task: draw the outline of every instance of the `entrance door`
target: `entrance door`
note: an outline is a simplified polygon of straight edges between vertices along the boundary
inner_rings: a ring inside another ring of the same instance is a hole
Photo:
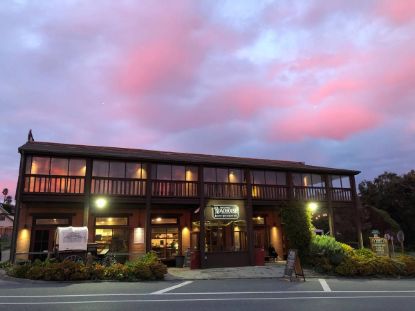
[[[46,229],[40,230],[35,228],[34,235],[33,248],[33,252],[46,252],[45,254],[34,254],[32,258],[35,259],[39,258],[37,259],[45,260],[47,256],[47,251],[48,252],[53,234],[52,230]]]
[[[254,228],[254,247],[257,248],[261,248],[265,250],[267,250],[268,246],[268,241],[265,226],[259,226]]]
[[[152,229],[151,240],[152,250],[156,252],[159,258],[164,259],[174,259],[175,256],[178,255],[179,245],[179,233],[178,227],[168,226],[154,226]]]

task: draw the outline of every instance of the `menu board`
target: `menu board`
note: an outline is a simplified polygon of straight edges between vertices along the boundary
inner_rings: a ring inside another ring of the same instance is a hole
[[[370,242],[371,248],[374,253],[379,256],[389,256],[388,240],[384,238],[376,237],[370,237]]]
[[[295,277],[302,276],[305,282],[305,278],[303,270],[298,255],[298,251],[295,249],[289,249],[288,252],[285,269],[284,268],[284,273],[283,277],[292,280],[293,275],[294,273]]]
[[[188,248],[185,253],[184,263],[183,267],[190,267],[191,263],[191,252],[190,248]]]

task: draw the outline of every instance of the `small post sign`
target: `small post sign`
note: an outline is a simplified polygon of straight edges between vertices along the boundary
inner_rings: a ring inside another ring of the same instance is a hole
[[[283,278],[289,278],[291,282],[294,274],[296,278],[300,276],[304,278],[303,279],[305,282],[305,277],[298,254],[298,250],[294,249],[289,249],[285,268]]]
[[[370,237],[370,242],[371,248],[374,253],[379,256],[389,256],[389,253],[388,240],[384,238],[376,237]]]

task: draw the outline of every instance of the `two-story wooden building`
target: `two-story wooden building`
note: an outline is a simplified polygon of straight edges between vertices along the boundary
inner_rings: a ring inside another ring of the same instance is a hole
[[[312,166],[296,162],[222,156],[53,143],[29,141],[19,148],[21,159],[16,202],[16,222],[12,252],[12,259],[26,259],[51,250],[54,232],[57,226],[89,226],[89,242],[96,242],[101,247],[126,258],[132,258],[153,249],[164,260],[170,260],[190,249],[199,251],[200,267],[255,265],[255,248],[266,249],[272,244],[281,258],[286,252],[287,243],[284,233],[284,221],[281,217],[281,208],[287,208],[287,202],[317,202],[320,211],[317,217],[327,217],[331,234],[341,241],[358,244],[360,229],[356,197],[355,176],[359,171]]]

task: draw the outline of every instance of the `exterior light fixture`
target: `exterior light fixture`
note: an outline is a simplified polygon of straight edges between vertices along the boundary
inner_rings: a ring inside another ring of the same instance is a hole
[[[161,222],[162,218],[160,217],[156,218],[157,223],[158,222]]]
[[[101,209],[105,207],[107,204],[107,200],[104,198],[99,198],[97,199],[96,199],[95,203],[96,207]]]
[[[308,207],[309,211],[311,211],[313,214],[318,208],[318,204],[315,202],[310,202],[307,207]]]

